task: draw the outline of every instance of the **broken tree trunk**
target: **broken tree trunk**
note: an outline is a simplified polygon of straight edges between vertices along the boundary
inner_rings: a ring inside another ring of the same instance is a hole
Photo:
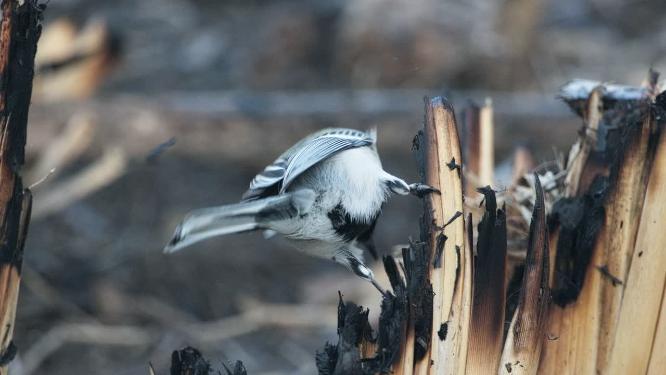
[[[644,351],[649,359],[653,336],[626,335],[617,350],[621,312],[631,304],[627,298],[635,293],[645,295],[649,290],[635,282],[629,284],[628,279],[638,266],[634,262],[640,226],[648,209],[646,194],[647,181],[658,177],[657,170],[651,167],[657,153],[664,147],[656,142],[661,126],[657,124],[654,114],[660,109],[648,95],[651,90],[599,84],[594,86],[576,81],[564,87],[561,95],[570,106],[584,118],[585,128],[569,156],[564,196],[553,206],[552,223],[555,230],[551,240],[555,248],[555,266],[552,274],[555,304],[552,309],[548,330],[557,340],[545,340],[540,370],[544,373],[612,373],[620,352]],[[644,359],[643,367],[636,367],[637,373],[644,373],[648,362]],[[659,313],[658,305],[649,312],[656,317]],[[661,294],[652,296],[651,303],[661,298]],[[656,284],[664,281],[654,274]],[[654,317],[651,330],[655,331],[656,321]],[[659,259],[653,259],[652,265],[659,264]],[[637,339],[645,346],[637,345]]]
[[[18,296],[24,245],[30,218],[31,200],[30,190],[24,188],[20,174],[24,161],[28,113],[31,98],[34,62],[37,43],[41,30],[40,20],[43,7],[32,0],[21,1],[13,0],[3,0],[0,4],[2,18],[0,29],[0,224],[0,374],[6,374],[8,365],[16,353],[16,348],[12,341]]]
[[[663,373],[666,338],[664,298],[666,287],[666,234],[666,205],[661,201],[666,191],[666,92],[660,95],[654,72],[648,87],[642,88],[574,81],[563,88],[560,96],[583,118],[584,126],[566,161],[549,164],[519,178],[507,194],[498,195],[489,187],[477,189],[484,197],[485,211],[474,233],[473,216],[477,208],[464,206],[463,192],[478,188],[473,177],[463,181],[457,128],[452,107],[442,98],[427,99],[424,129],[413,142],[423,181],[442,192],[425,196],[420,241],[412,241],[402,255],[402,268],[389,256],[384,263],[394,292],[384,297],[378,335],[375,339],[367,322],[367,310],[341,300],[338,345],[329,345],[318,356],[320,374],[362,373],[424,374],[503,373],[520,374]],[[504,281],[507,268],[507,224],[510,215],[521,224],[530,224],[522,261],[509,281]],[[481,143],[474,135],[466,145],[478,151]],[[466,119],[478,125],[478,110]]]
[[[465,220],[463,216],[463,188],[460,146],[453,108],[444,98],[426,99],[424,130],[416,136],[413,146],[423,182],[440,190],[443,194],[430,194],[425,197],[420,241],[411,241],[409,247],[403,250],[400,269],[392,257],[385,257],[384,263],[393,291],[383,298],[377,338],[373,336],[367,320],[367,310],[340,300],[337,345],[328,344],[316,357],[320,374],[385,374],[441,374],[496,373],[504,365],[499,362],[502,354],[505,319],[506,214],[504,208],[498,209],[494,190],[488,187],[479,190],[485,197],[485,213],[478,227],[477,257],[473,256],[473,231],[471,217]],[[538,363],[538,344],[541,333],[532,328],[544,326],[544,316],[549,299],[544,290],[548,272],[548,248],[543,242],[547,235],[542,196],[534,211],[537,223],[532,227],[529,257],[535,265],[527,269],[523,283],[525,289],[518,304],[515,345],[505,354],[511,358],[520,358],[536,370]],[[371,356],[366,347],[376,348]]]

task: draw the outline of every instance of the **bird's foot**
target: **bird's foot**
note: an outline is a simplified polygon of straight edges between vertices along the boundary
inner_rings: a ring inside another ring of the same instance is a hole
[[[357,258],[353,256],[349,256],[345,259],[347,260],[347,266],[358,276],[363,279],[368,281],[385,297],[387,296],[387,292],[383,289],[375,279],[373,273],[362,261]]]
[[[388,295],[386,291],[381,287],[377,281],[374,278],[370,280],[373,286],[380,292],[383,297],[387,297]]]
[[[423,197],[427,194],[434,193],[441,194],[441,192],[437,189],[428,185],[420,183],[414,183],[409,185],[410,193],[410,194],[414,195],[418,197]]]

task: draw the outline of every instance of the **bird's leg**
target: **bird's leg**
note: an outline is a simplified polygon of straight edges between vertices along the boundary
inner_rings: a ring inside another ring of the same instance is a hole
[[[409,185],[409,193],[418,197],[422,197],[430,193],[439,193],[441,192],[437,189],[428,185],[420,183],[414,183]]]
[[[370,281],[375,288],[382,294],[382,296],[386,297],[388,296],[386,291],[381,287],[377,281],[374,278],[370,280]]]
[[[386,292],[379,284],[375,279],[372,271],[359,259],[353,255],[349,255],[346,259],[349,267],[355,274],[361,278],[370,282],[383,296],[387,296]]]
[[[403,180],[399,178],[384,172],[383,179],[389,189],[394,193],[402,195],[406,195],[410,194],[414,195],[418,197],[422,197],[429,193],[434,193],[432,192],[441,193],[438,189],[432,187],[425,184],[420,183],[416,183],[408,184]]]

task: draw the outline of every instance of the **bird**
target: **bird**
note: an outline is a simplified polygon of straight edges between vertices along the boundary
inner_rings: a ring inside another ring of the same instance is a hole
[[[364,249],[376,256],[372,235],[383,205],[391,194],[423,196],[438,190],[421,183],[410,183],[385,171],[382,166],[377,150],[377,132],[375,128],[365,131],[343,128],[328,128],[311,134],[295,144],[254,177],[239,203],[198,209],[189,212],[175,230],[173,236],[163,250],[167,253],[172,253],[209,238],[236,233],[262,230],[268,235],[281,234],[293,248],[309,255],[333,260],[376,287],[383,296],[387,294],[376,280],[372,271],[364,261]]]

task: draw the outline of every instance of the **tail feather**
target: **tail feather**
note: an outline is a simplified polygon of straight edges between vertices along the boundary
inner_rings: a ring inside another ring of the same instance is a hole
[[[284,194],[252,201],[229,205],[206,208],[191,211],[176,229],[171,240],[163,250],[168,254],[182,249],[193,244],[212,237],[261,229],[267,229],[266,225],[272,221],[283,220],[302,214],[310,208],[314,198],[314,193],[310,190]]]

